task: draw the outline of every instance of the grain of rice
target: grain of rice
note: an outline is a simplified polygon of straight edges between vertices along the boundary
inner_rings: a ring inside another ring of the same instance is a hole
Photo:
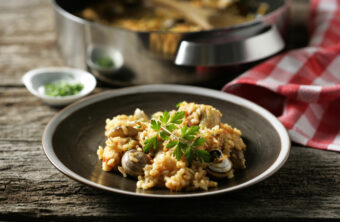
[[[122,177],[127,177],[127,175],[123,167],[122,166],[118,166],[118,171],[124,176]]]

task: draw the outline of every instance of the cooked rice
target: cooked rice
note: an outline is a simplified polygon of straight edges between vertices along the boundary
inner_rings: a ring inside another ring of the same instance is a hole
[[[218,183],[210,179],[207,170],[208,163],[200,162],[194,159],[189,166],[184,157],[178,161],[173,155],[173,148],[170,149],[166,148],[168,141],[159,140],[160,145],[157,153],[152,153],[150,163],[145,166],[143,176],[138,176],[137,188],[148,189],[155,187],[165,187],[173,191],[190,190],[196,190],[198,189],[207,190],[211,187],[217,187]],[[190,126],[199,125],[200,129],[197,135],[206,139],[204,144],[198,148],[208,151],[219,150],[232,162],[232,168],[225,177],[230,179],[234,177],[234,169],[241,168],[245,168],[245,163],[244,152],[246,147],[241,137],[241,131],[225,123],[220,122],[222,115],[218,109],[208,105],[182,102],[178,111],[185,111],[185,116],[180,126],[186,125]],[[119,172],[126,178],[126,173],[121,165],[121,159],[124,153],[129,150],[134,149],[142,151],[146,139],[157,135],[157,132],[152,129],[149,119],[142,110],[136,109],[134,115],[119,115],[111,119],[106,120],[105,134],[107,138],[105,148],[99,146],[97,152],[98,158],[102,160],[102,169],[106,171],[114,170]],[[130,136],[128,127],[132,127],[138,131],[137,135]],[[120,136],[111,136],[115,135],[114,130],[120,128],[124,135]],[[161,112],[157,112],[151,116],[155,119],[159,119]],[[134,156],[134,153],[130,153],[130,159],[137,161]],[[172,131],[176,135],[180,135],[180,129]],[[173,110],[169,112],[171,116],[177,111]]]

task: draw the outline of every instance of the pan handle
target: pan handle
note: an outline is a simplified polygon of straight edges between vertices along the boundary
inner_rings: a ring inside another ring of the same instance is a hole
[[[275,25],[267,25],[254,29],[249,37],[235,37],[235,36],[217,39],[209,38],[208,34],[202,42],[202,39],[198,40],[194,38],[190,40],[185,40],[181,41],[175,60],[175,65],[192,66],[215,66],[232,65],[257,61],[266,58],[279,52],[285,47],[285,44]]]

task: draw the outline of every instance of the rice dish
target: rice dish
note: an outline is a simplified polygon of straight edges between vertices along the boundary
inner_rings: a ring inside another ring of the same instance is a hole
[[[207,190],[212,187],[217,187],[219,180],[233,179],[235,169],[242,169],[246,168],[244,154],[246,147],[241,137],[241,131],[221,121],[222,113],[213,106],[186,102],[182,102],[177,105],[178,110],[155,112],[150,119],[142,110],[137,108],[132,116],[123,114],[106,120],[105,133],[106,139],[104,147],[100,146],[97,151],[98,158],[102,161],[102,170],[119,172],[125,177],[129,176],[137,179],[136,186],[141,189],[164,188],[174,191]]]

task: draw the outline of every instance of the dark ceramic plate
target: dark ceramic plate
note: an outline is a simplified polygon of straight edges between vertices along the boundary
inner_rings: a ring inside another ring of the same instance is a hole
[[[252,185],[268,177],[277,171],[285,162],[288,157],[290,148],[290,142],[287,132],[280,122],[270,113],[257,105],[239,97],[213,90],[197,87],[173,85],[148,85],[144,86],[126,88],[107,92],[95,95],[67,107],[57,114],[49,123],[44,132],[42,141],[44,150],[48,158],[57,169],[71,178],[91,186],[110,191],[124,194],[153,197],[188,197],[212,195],[239,189]],[[149,115],[156,111],[175,109],[176,104],[181,101],[213,105],[223,113],[222,121],[228,123],[242,131],[244,140],[247,146],[246,157],[247,169],[235,171],[235,179],[220,181],[218,187],[207,191],[183,192],[174,192],[164,189],[141,190],[136,188],[136,180],[129,178],[124,178],[118,173],[101,171],[101,162],[97,159],[96,151],[99,145],[104,145],[105,138],[104,134],[105,120],[119,114],[132,114],[136,108],[141,108]]]

